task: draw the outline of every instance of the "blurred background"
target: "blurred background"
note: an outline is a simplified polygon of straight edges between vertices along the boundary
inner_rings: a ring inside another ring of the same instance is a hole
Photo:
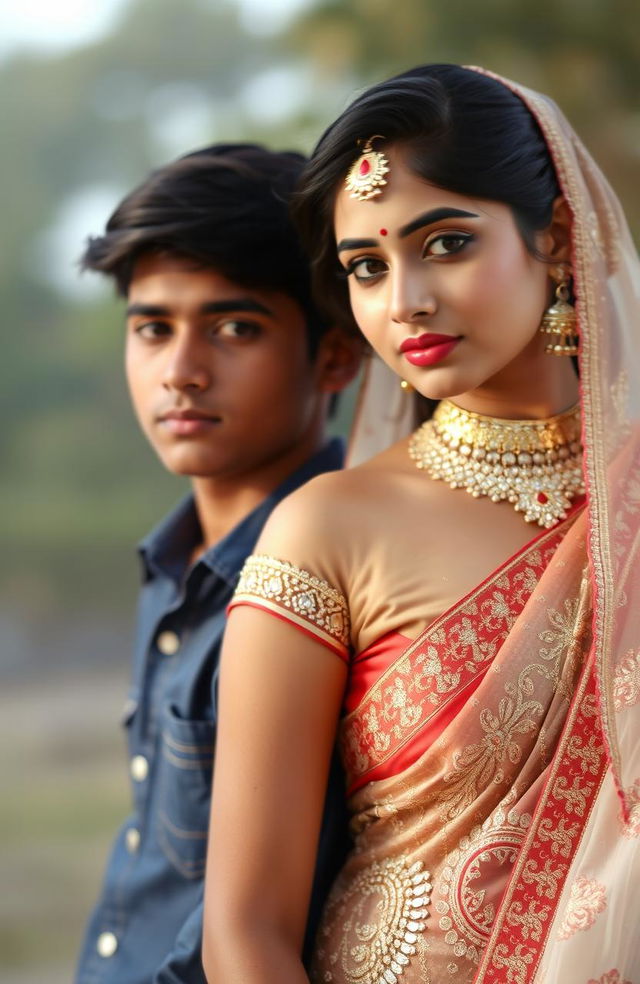
[[[252,139],[309,151],[320,132],[364,85],[423,61],[452,61],[483,65],[553,95],[563,108],[619,192],[638,242],[640,215],[637,179],[640,156],[640,5],[634,0],[422,0],[156,0],[0,0],[0,189],[2,224],[0,243],[0,302],[4,320],[0,394],[7,431],[1,437],[0,521],[3,562],[0,571],[0,721],[2,800],[0,815],[0,976],[4,984],[67,984],[87,912],[96,894],[110,837],[127,809],[126,768],[117,719],[124,699],[138,568],[133,546],[185,489],[163,473],[136,430],[121,373],[123,309],[98,277],[77,275],[76,260],[88,235],[99,233],[114,204],[154,166],[214,140]]]

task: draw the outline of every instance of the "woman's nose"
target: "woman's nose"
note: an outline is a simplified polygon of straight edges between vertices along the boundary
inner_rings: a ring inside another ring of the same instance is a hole
[[[390,317],[393,322],[407,324],[432,315],[437,311],[437,304],[433,291],[429,285],[425,271],[421,269],[417,271],[398,271],[393,277],[390,304]]]

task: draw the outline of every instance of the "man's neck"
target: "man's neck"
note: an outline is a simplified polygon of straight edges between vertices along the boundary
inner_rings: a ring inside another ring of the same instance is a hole
[[[296,471],[321,448],[325,440],[323,434],[318,434],[311,440],[297,444],[287,452],[248,473],[231,476],[196,477],[191,480],[196,509],[203,536],[203,540],[196,552],[196,556],[217,543],[251,512],[288,477]]]

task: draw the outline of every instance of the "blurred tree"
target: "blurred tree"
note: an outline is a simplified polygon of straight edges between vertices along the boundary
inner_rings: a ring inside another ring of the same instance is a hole
[[[289,51],[306,54],[314,67],[318,88],[352,90],[421,63],[449,61],[465,64],[479,64],[545,92],[556,99],[596,157],[621,196],[634,230],[640,232],[640,203],[635,192],[640,151],[640,115],[637,98],[640,85],[640,7],[636,0],[483,0],[482,4],[461,0],[325,0],[300,16],[288,34]]]
[[[4,465],[0,504],[5,552],[0,581],[4,602],[0,618],[25,616],[32,628],[48,616],[60,622],[65,613],[83,604],[118,609],[129,606],[136,566],[128,561],[136,539],[182,491],[182,484],[162,475],[132,421],[121,373],[121,307],[105,297],[64,292],[61,283],[73,284],[72,266],[87,236],[98,232],[112,207],[153,166],[215,139],[246,139],[251,125],[241,98],[248,81],[275,61],[270,41],[251,35],[242,25],[237,4],[227,0],[133,0],[110,37],[62,56],[15,55],[0,63],[0,85],[7,96],[0,103],[0,126],[3,136],[0,182],[3,189],[3,235],[0,241],[0,293],[6,327],[0,373],[0,399],[6,425],[0,433],[0,451]],[[98,215],[91,202],[98,196],[103,211]],[[130,570],[129,577],[115,576],[116,567]],[[17,662],[5,649],[5,661]]]

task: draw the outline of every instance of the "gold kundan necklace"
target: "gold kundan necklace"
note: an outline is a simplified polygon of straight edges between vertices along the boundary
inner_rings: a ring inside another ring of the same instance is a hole
[[[431,478],[445,481],[453,488],[462,488],[475,497],[488,496],[495,502],[508,500],[527,522],[536,522],[547,529],[565,517],[573,498],[584,493],[580,436],[580,409],[578,404],[558,415],[541,420],[514,420],[494,418],[465,410],[444,399],[438,405],[432,418],[420,426],[410,438],[409,452],[417,467],[426,471]]]

